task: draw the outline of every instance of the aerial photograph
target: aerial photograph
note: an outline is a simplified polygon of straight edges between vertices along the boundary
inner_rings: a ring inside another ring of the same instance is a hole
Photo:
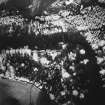
[[[0,0],[0,105],[105,105],[105,0]]]

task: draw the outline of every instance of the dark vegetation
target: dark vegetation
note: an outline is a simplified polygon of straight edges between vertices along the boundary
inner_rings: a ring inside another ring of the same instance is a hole
[[[16,10],[20,11],[21,14],[25,17],[30,18],[34,18],[36,16],[40,16],[44,13],[42,12],[47,9],[50,4],[51,6],[51,2],[52,3],[56,0],[0,0],[0,10],[8,10],[9,12],[18,11]]]
[[[97,86],[97,81],[99,81],[98,72],[98,67],[96,63],[96,61],[95,54],[90,45],[86,42],[85,38],[81,36],[78,32],[74,33],[60,33],[49,36],[44,36],[43,34],[40,39],[41,43],[35,44],[31,42],[35,41],[35,39],[34,39],[30,41],[30,38],[28,38],[28,42],[29,40],[33,46],[36,45],[39,51],[47,49],[58,51],[57,50],[62,54],[56,56],[54,60],[51,59],[51,55],[46,55],[49,53],[46,51],[40,53],[45,55],[43,56],[45,57],[51,61],[51,63],[49,63],[47,67],[39,62],[34,62],[36,61],[32,60],[32,56],[30,56],[26,53],[27,54],[22,54],[18,52],[12,53],[7,53],[6,55],[6,59],[4,63],[4,67],[8,68],[3,71],[5,76],[6,71],[9,71],[8,66],[12,66],[14,68],[16,77],[23,77],[28,79],[31,81],[38,83],[42,86],[42,90],[46,92],[48,94],[52,101],[53,101],[60,104],[65,104],[69,105],[70,103],[80,105],[88,104],[92,104],[95,103],[95,95],[94,95],[98,87]],[[6,41],[4,48],[6,47],[10,47],[14,46],[14,40],[16,39],[12,39],[10,42]],[[64,49],[58,45],[62,42],[67,45]],[[17,44],[17,48],[21,47],[23,46],[21,46]],[[34,68],[37,68],[38,71],[34,71]],[[84,50],[83,54],[79,53]],[[70,75],[66,77],[65,78],[66,74]],[[51,99],[53,95],[54,99]],[[49,46],[48,45],[47,47],[48,43],[50,43]],[[28,45],[29,47],[30,49],[30,45]],[[23,40],[21,43],[24,42]],[[41,59],[41,55],[40,58],[38,59]],[[86,59],[86,64],[85,62]],[[21,65],[24,64],[23,66]]]

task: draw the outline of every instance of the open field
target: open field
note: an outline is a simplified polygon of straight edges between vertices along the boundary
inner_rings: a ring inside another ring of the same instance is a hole
[[[42,95],[41,91],[37,88],[34,86],[33,87],[31,91],[31,94],[30,92],[31,84],[21,83],[23,82],[16,81],[5,79],[0,79],[0,105],[42,105],[43,102],[43,105],[48,105],[49,101],[45,95]],[[31,100],[30,97],[30,93],[31,95]]]

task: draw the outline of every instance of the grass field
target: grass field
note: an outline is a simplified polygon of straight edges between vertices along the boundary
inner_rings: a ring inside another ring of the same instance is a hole
[[[40,91],[37,87],[33,86],[32,89],[31,88],[31,84],[27,83],[19,82],[21,81],[16,81],[5,79],[0,79],[0,105],[52,105],[52,103],[50,103],[50,101],[48,97]],[[30,94],[30,89],[31,89],[31,93]],[[31,100],[30,98],[31,95]]]

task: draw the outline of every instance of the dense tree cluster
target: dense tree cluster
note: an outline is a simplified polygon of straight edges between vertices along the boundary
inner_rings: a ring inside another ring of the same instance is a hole
[[[39,83],[42,87],[43,90],[47,92],[52,100],[60,104],[65,104],[67,105],[72,104],[76,105],[83,104],[82,101],[86,103],[90,102],[90,98],[94,91],[93,91],[96,85],[96,80],[98,71],[97,70],[96,59],[93,51],[90,46],[82,36],[78,33],[64,33],[60,34],[51,36],[44,37],[44,39],[42,43],[42,45],[37,53],[38,58],[35,56],[34,60],[33,58],[34,56],[20,52],[14,51],[12,54],[12,50],[6,54],[5,67],[7,67],[5,70],[6,72],[9,71],[9,66],[13,68],[14,72],[12,72],[16,77],[23,77],[28,79],[31,81],[35,81],[35,83]],[[48,42],[50,44],[47,49]],[[53,43],[55,43],[55,47],[54,45]]]

